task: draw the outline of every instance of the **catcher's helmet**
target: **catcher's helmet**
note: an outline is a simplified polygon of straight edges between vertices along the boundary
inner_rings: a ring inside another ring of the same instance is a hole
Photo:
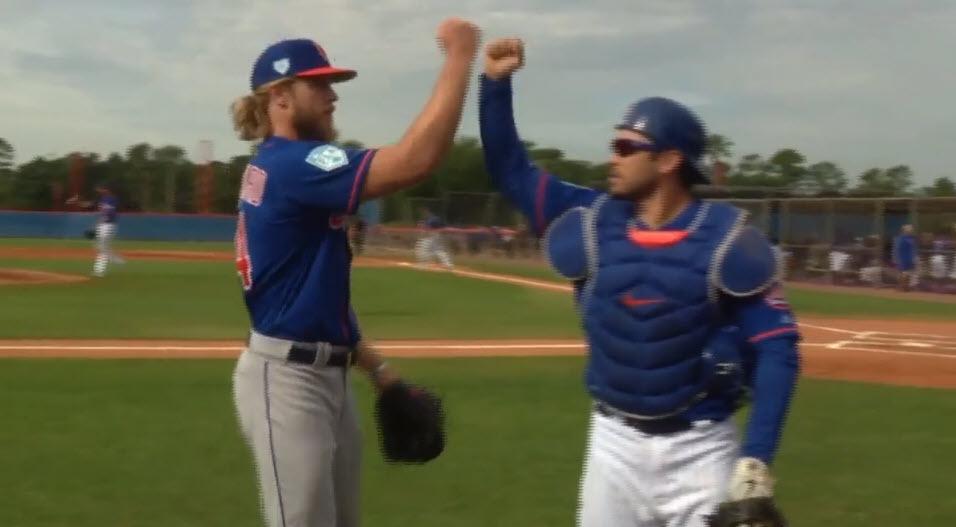
[[[692,176],[692,183],[708,183],[709,179],[703,164],[703,157],[706,146],[706,134],[704,124],[690,109],[675,101],[664,97],[651,97],[640,100],[629,107],[623,119],[615,128],[623,130],[631,130],[645,135],[661,148],[678,150],[683,154],[685,163]]]

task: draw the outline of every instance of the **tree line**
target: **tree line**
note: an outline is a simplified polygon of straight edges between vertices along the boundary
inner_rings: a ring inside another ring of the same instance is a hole
[[[187,158],[185,150],[177,145],[154,146],[147,143],[134,144],[121,154],[76,153],[56,158],[37,157],[21,164],[15,164],[15,147],[0,137],[0,207],[33,210],[59,210],[80,178],[84,186],[78,191],[89,198],[93,185],[107,182],[117,193],[124,211],[197,212],[205,202],[209,212],[230,213],[235,211],[240,179],[252,153],[235,156],[225,161],[213,161],[205,168],[212,177],[207,199],[203,201],[198,175],[202,169]],[[930,186],[916,187],[912,169],[905,165],[869,168],[852,179],[836,162],[810,160],[795,148],[783,148],[768,156],[751,153],[733,161],[733,142],[719,134],[708,136],[708,162],[718,169],[715,183],[735,189],[771,189],[795,195],[818,196],[956,196],[956,185],[951,177],[938,177]],[[464,136],[456,141],[445,161],[434,176],[424,183],[389,199],[392,203],[409,198],[435,198],[449,192],[493,192],[486,172],[479,139]],[[568,158],[562,150],[526,142],[530,158],[542,168],[574,183],[598,187],[603,185],[608,164]],[[361,142],[350,140],[339,143],[345,147],[362,147]]]

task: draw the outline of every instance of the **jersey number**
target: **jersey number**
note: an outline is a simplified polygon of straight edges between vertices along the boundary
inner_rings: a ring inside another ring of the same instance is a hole
[[[252,284],[252,264],[248,249],[245,220],[244,213],[239,212],[235,238],[236,266],[237,272],[241,280],[242,286],[245,291],[251,290]]]

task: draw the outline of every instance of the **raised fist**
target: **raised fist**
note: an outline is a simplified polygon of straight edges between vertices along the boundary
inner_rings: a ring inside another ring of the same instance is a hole
[[[503,38],[492,41],[487,45],[485,55],[485,73],[490,79],[499,80],[510,75],[522,67],[524,63],[524,46],[523,41],[517,38]]]
[[[448,56],[472,59],[476,54],[480,40],[480,30],[476,25],[464,19],[452,17],[441,22],[437,29],[437,38],[440,46]]]

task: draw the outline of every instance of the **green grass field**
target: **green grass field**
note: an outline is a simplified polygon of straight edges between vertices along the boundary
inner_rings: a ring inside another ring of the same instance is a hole
[[[232,361],[121,361],[0,359],[0,399],[5,419],[0,431],[0,527],[95,526],[258,526],[253,468],[237,430],[230,400]],[[372,397],[364,380],[356,378],[366,433],[363,478],[364,523],[376,526],[572,526],[587,416],[581,358],[497,359],[396,360],[399,369],[413,380],[435,387],[445,396],[450,416],[449,450],[435,462],[422,467],[390,466],[381,461],[370,420]],[[946,526],[956,524],[956,503],[945,488],[956,449],[955,392],[802,379],[775,472],[780,500],[795,525],[886,526]],[[173,338],[242,338],[248,327],[230,262],[130,262],[102,281],[63,285],[4,287],[0,319],[0,338],[24,337]],[[570,295],[404,269],[357,269],[353,276],[356,307],[366,333],[375,338],[436,338],[575,337],[580,335]],[[879,299],[859,295],[790,294],[801,315],[872,316]],[[894,301],[876,310],[883,317],[943,318],[954,307],[922,302],[925,313]],[[0,260],[0,265],[87,274],[90,262]],[[547,270],[511,266],[488,271],[548,275]],[[207,250],[202,244],[185,248]]]
[[[48,361],[6,360],[0,367],[0,390],[4,401],[5,425],[0,431],[6,454],[0,460],[0,526],[255,526],[257,511],[253,471],[235,426],[230,397],[231,361]],[[586,403],[580,381],[581,360],[576,358],[514,359],[398,360],[401,371],[440,390],[450,411],[448,450],[436,462],[419,468],[383,464],[370,420],[371,399],[365,381],[357,381],[366,434],[363,485],[364,516],[367,526],[547,526],[572,524],[586,425]],[[886,526],[909,525],[944,526],[956,519],[956,501],[948,499],[946,467],[956,446],[952,421],[944,417],[956,413],[956,397],[950,392],[803,380],[776,468],[778,494],[794,525]]]

